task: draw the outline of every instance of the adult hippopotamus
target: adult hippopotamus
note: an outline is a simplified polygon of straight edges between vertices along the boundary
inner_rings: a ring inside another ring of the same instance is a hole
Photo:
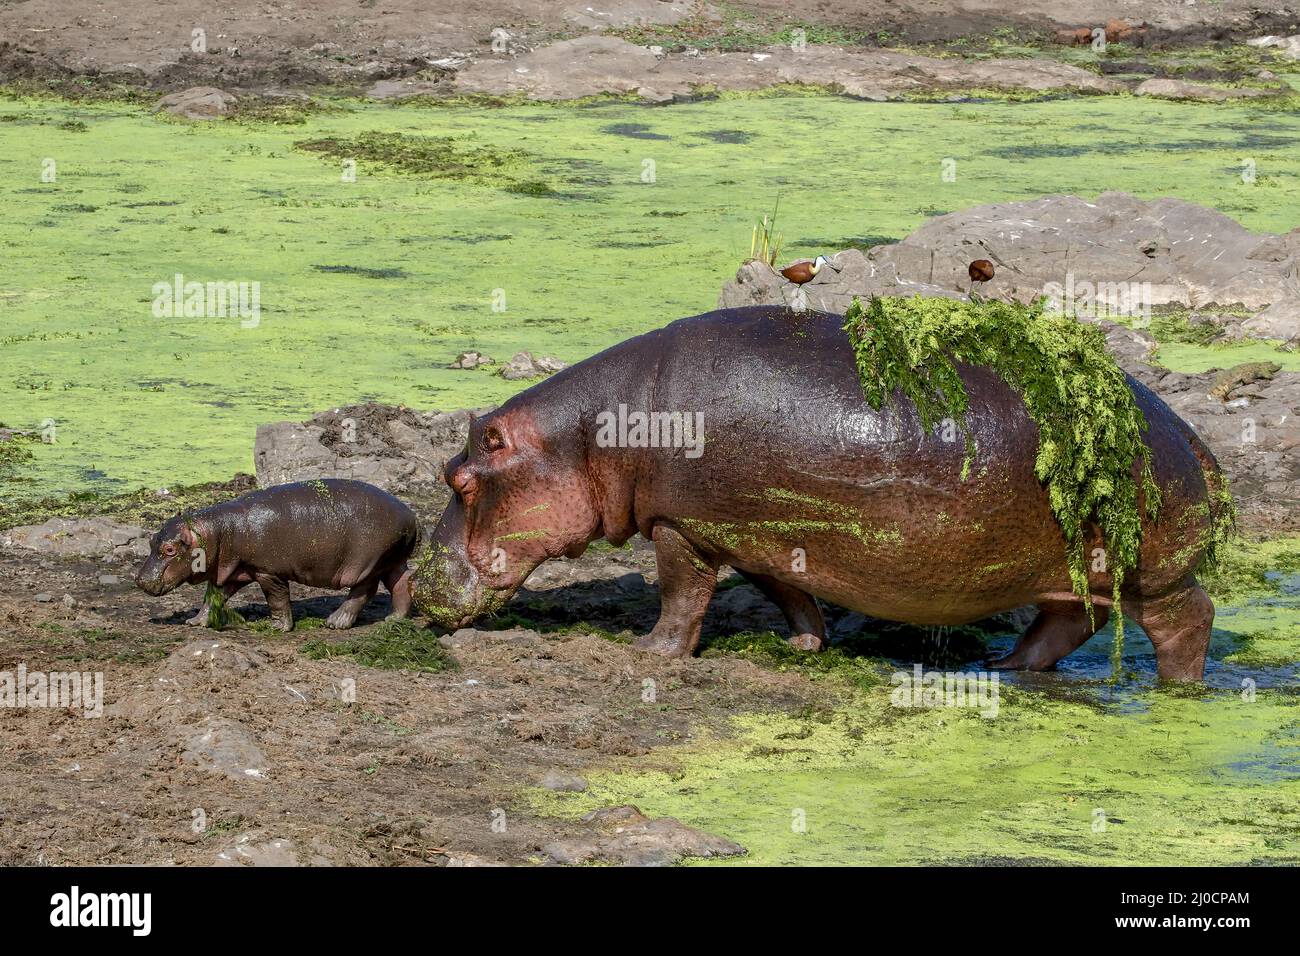
[[[958,365],[971,402],[966,420],[977,450],[963,481],[964,441],[922,428],[914,405],[900,394],[878,411],[866,402],[841,316],[767,306],[708,312],[625,341],[540,383],[472,422],[466,449],[446,465],[445,478],[454,493],[413,582],[415,605],[444,627],[460,627],[501,606],[541,562],[559,555],[574,557],[600,537],[619,545],[637,533],[654,541],[661,592],[661,618],[635,646],[673,657],[692,653],[722,564],[747,577],[785,613],[796,647],[819,650],[826,639],[817,597],[875,617],[923,625],[958,625],[1031,603],[1040,612],[1012,651],[991,667],[1047,669],[1086,641],[1110,616],[1112,578],[1091,559],[1103,542],[1095,526],[1086,529],[1093,616],[1071,587],[1064,537],[1034,470],[1039,434],[1020,396],[989,368]],[[1142,626],[1154,646],[1161,678],[1200,680],[1215,609],[1193,576],[1210,540],[1218,473],[1212,454],[1159,398],[1131,377],[1129,385],[1147,422],[1152,473],[1163,497],[1157,521],[1144,516],[1139,563],[1123,578],[1122,609]]]
[[[346,599],[325,621],[330,628],[349,628],[383,582],[392,596],[393,617],[406,617],[410,607],[408,561],[421,537],[417,517],[407,505],[380,489],[358,480],[324,479],[273,486],[170,520],[151,538],[151,553],[137,573],[136,584],[148,594],[159,597],[183,583],[205,583],[220,590],[227,599],[255,580],[264,593],[274,627],[288,632],[294,626],[289,586],[292,581],[315,587],[350,590]],[[202,625],[209,619],[206,605],[187,624]]]

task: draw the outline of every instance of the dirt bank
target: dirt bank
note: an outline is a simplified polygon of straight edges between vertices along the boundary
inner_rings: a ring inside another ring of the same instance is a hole
[[[1291,3],[1273,3],[1265,11],[1249,0],[1190,5],[1177,0],[1115,0],[1111,2],[968,0],[960,4],[925,0],[901,8],[890,0],[849,0],[792,7],[769,0],[746,0],[717,7],[689,0],[615,0],[596,11],[587,3],[495,0],[466,5],[443,0],[325,0],[264,3],[259,0],[236,0],[218,5],[200,0],[163,4],[131,0],[86,9],[49,0],[0,1],[0,79],[99,77],[168,91],[200,85],[263,90],[300,89],[323,84],[354,85],[422,73],[435,79],[475,60],[523,53],[556,40],[605,31],[625,32],[652,27],[670,31],[670,39],[723,49],[757,49],[782,30],[799,25],[831,43],[843,39],[857,45],[942,42],[1008,30],[1050,36],[1058,27],[1105,23],[1113,17],[1151,25],[1153,42],[1196,43],[1287,32],[1297,18]]]

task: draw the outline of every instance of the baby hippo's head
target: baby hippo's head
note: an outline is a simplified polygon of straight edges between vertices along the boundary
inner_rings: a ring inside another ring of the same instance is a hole
[[[153,597],[168,593],[183,583],[199,581],[206,577],[206,558],[200,537],[189,520],[182,515],[171,519],[151,539],[149,556],[137,573],[135,578],[137,586]]]

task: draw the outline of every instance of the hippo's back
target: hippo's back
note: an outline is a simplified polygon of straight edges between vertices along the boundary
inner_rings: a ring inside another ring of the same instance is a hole
[[[317,479],[267,487],[205,510],[204,515],[214,520],[232,550],[262,569],[313,586],[334,587],[409,556],[418,543],[420,534],[417,516],[406,504],[378,487],[350,479]]]
[[[736,567],[811,585],[808,589],[839,604],[894,619],[941,623],[971,620],[1054,591],[1070,592],[1063,538],[1035,469],[1039,433],[1020,396],[991,369],[959,365],[970,403],[965,422],[977,448],[965,479],[966,445],[955,424],[925,432],[913,404],[899,393],[879,411],[866,403],[842,316],[767,306],[715,311],[679,321],[643,338],[656,354],[651,410],[702,414],[704,453],[692,461],[679,453],[648,456],[653,494],[638,496],[642,526],[668,519]],[[1130,380],[1140,408],[1148,418],[1154,470],[1173,513],[1205,499],[1204,479],[1182,421],[1150,391]],[[791,574],[792,553],[817,572]],[[1151,567],[1143,575],[1187,573]]]

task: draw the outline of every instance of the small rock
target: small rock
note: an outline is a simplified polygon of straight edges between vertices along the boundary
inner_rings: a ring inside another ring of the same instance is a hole
[[[77,603],[75,598],[71,595],[65,593],[62,598],[61,603],[64,607],[70,609],[75,607]]]
[[[166,95],[159,100],[154,110],[164,110],[193,120],[210,120],[225,115],[237,101],[236,97],[222,90],[211,87],[193,87],[180,92]]]
[[[551,769],[547,772],[540,782],[540,786],[546,789],[559,792],[585,792],[588,788],[588,783],[586,779],[580,776]]]
[[[34,600],[38,603],[51,603],[53,599],[52,595],[48,593],[43,592],[35,595]]]
[[[544,377],[567,367],[565,363],[553,357],[534,357],[532,353],[527,351],[517,352],[500,370],[500,375],[507,380],[524,380]]]
[[[120,583],[120,579],[117,575],[109,574],[103,574],[98,576],[98,583],[102,586],[113,586]]]
[[[237,780],[266,780],[269,772],[269,763],[250,732],[240,723],[229,719],[208,717],[202,721],[200,731],[186,741],[181,757],[183,761]]]
[[[554,842],[542,848],[542,853],[554,863],[569,865],[596,861],[633,866],[668,866],[686,857],[712,857],[741,855],[747,852],[740,844],[689,827],[672,818],[648,819],[638,808],[629,805],[602,809],[585,815],[582,820],[587,826],[589,834]]]
[[[1171,99],[1221,102],[1225,100],[1251,98],[1272,95],[1272,91],[1247,87],[1229,88],[1221,88],[1187,81],[1161,78],[1153,78],[1143,82],[1134,91],[1134,95]]]
[[[483,365],[495,364],[495,360],[488,356],[476,351],[461,352],[457,357],[448,367],[454,369],[460,369],[471,370]]]

